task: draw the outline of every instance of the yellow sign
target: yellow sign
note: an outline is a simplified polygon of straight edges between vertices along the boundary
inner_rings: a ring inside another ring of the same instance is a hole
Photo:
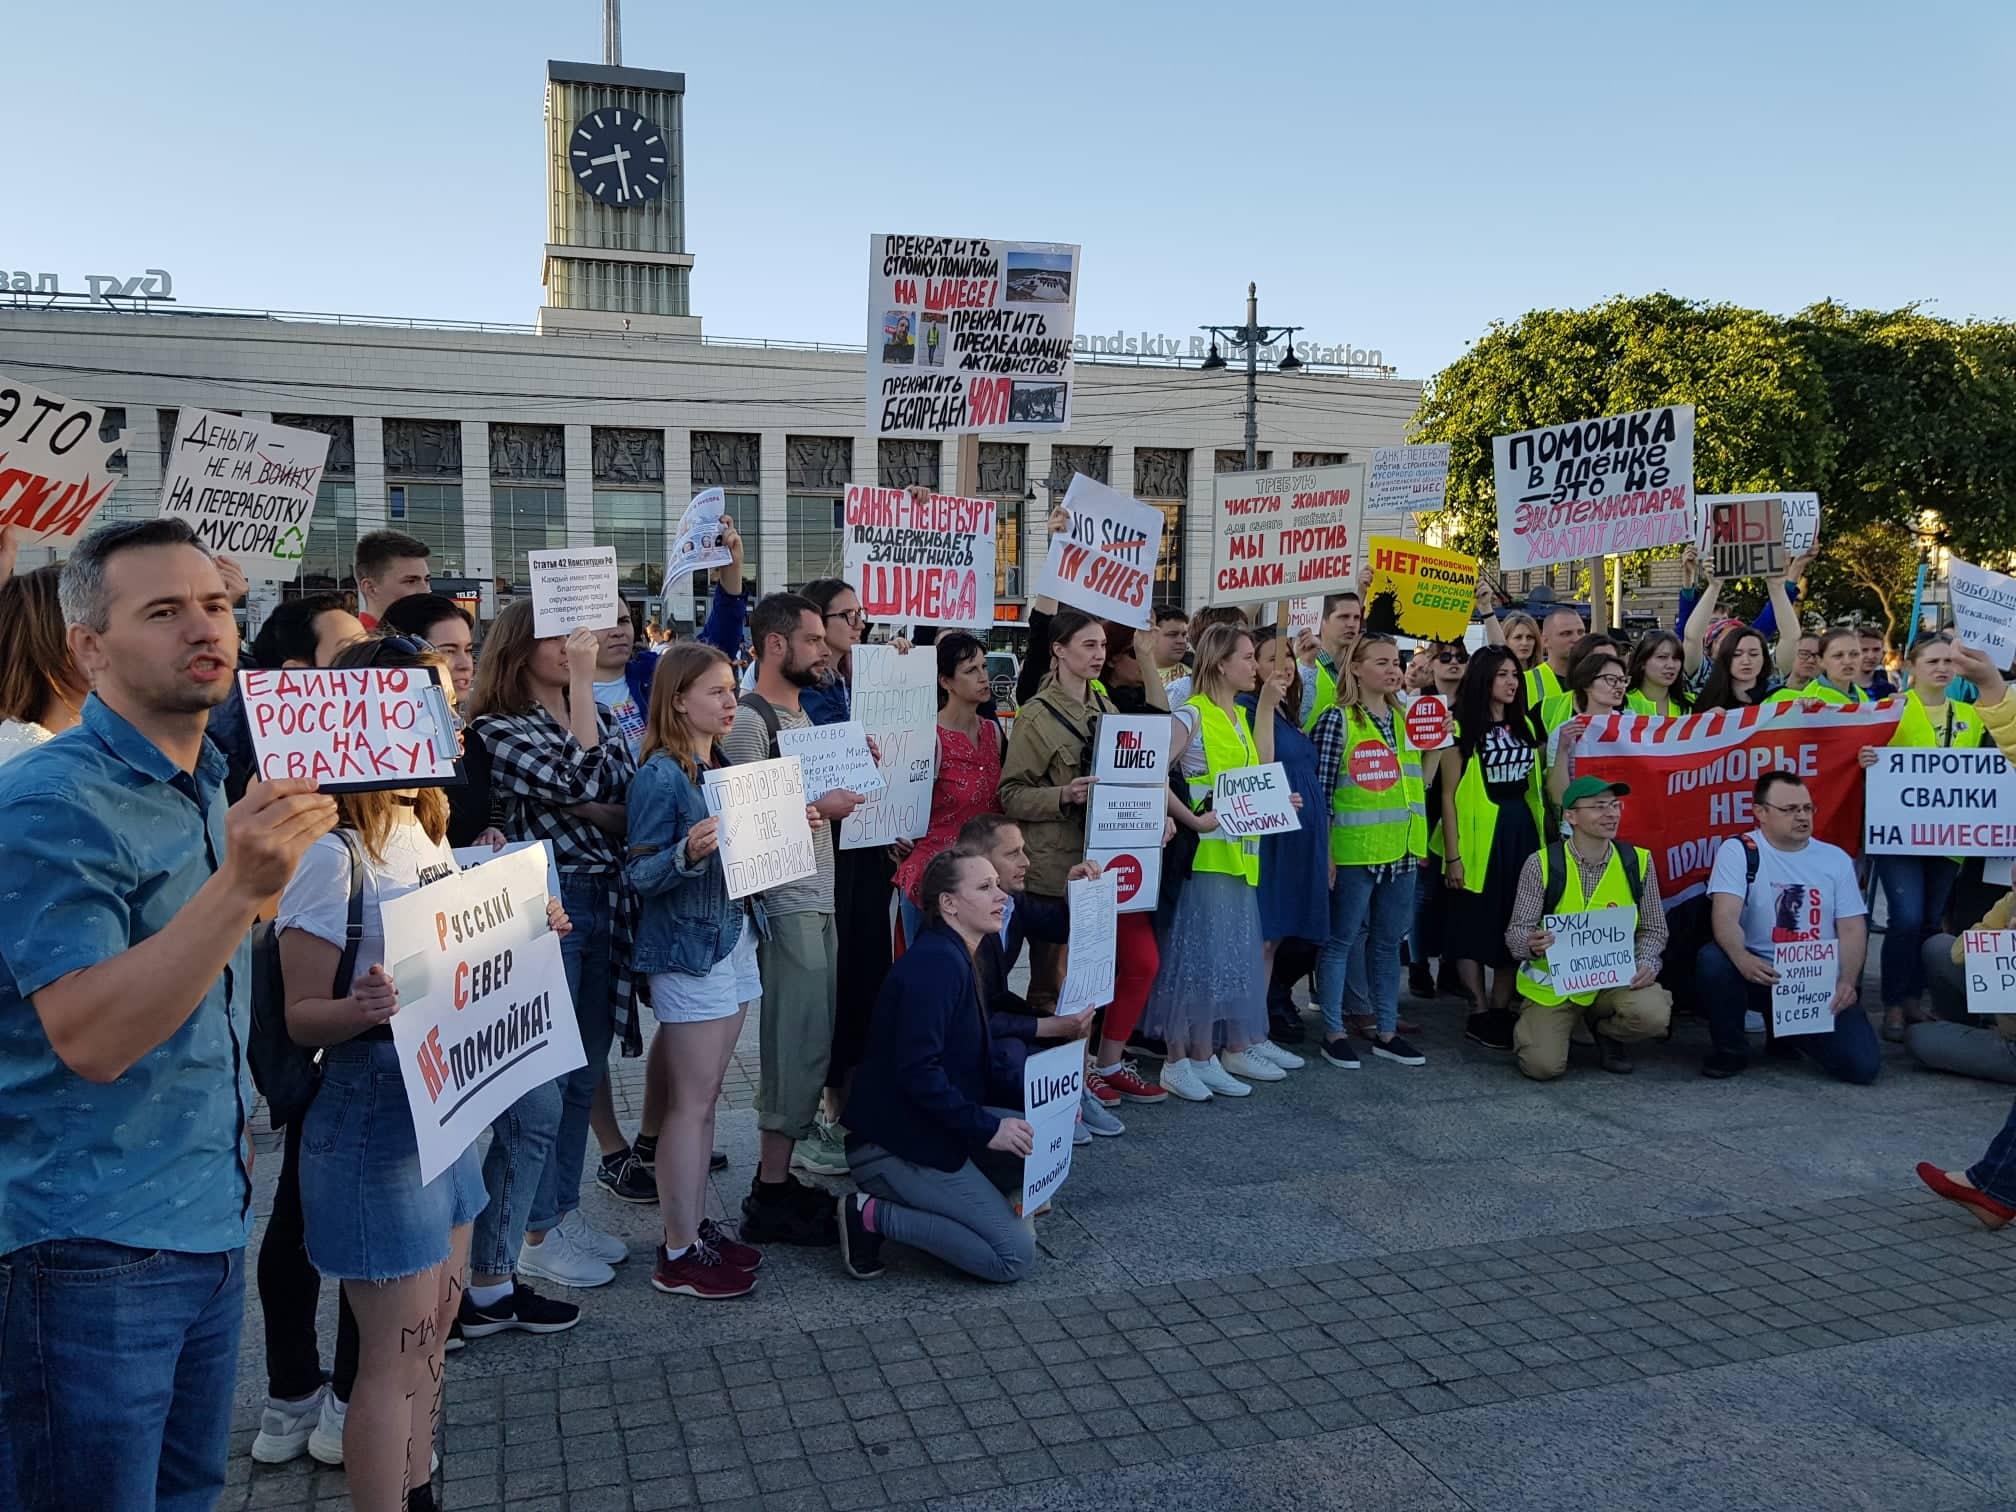
[[[1399,538],[1369,535],[1365,543],[1372,571],[1364,624],[1366,631],[1448,641],[1461,640],[1474,611],[1479,562],[1475,557]]]

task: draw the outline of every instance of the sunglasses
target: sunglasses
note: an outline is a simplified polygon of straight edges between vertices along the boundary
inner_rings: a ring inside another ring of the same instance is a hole
[[[1445,664],[1467,664],[1470,659],[1469,654],[1465,651],[1444,650],[1435,654],[1434,661]]]

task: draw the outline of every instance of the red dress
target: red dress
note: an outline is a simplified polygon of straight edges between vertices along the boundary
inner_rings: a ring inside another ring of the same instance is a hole
[[[942,725],[937,726],[938,762],[928,829],[896,871],[895,886],[915,904],[915,890],[929,861],[954,843],[963,824],[981,814],[995,811],[1002,764],[998,728],[993,720],[981,719],[975,740]]]

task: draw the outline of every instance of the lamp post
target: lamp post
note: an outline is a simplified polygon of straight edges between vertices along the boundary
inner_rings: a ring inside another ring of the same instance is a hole
[[[1293,351],[1292,336],[1302,328],[1294,326],[1262,327],[1257,318],[1257,284],[1249,282],[1245,323],[1235,327],[1202,325],[1212,338],[1210,349],[1201,366],[1204,372],[1220,370],[1228,366],[1217,345],[1222,336],[1231,347],[1244,347],[1246,378],[1245,469],[1252,472],[1258,468],[1257,381],[1259,348],[1263,345],[1286,339],[1290,342],[1288,350],[1279,363],[1278,370],[1284,372],[1300,371],[1303,364]]]

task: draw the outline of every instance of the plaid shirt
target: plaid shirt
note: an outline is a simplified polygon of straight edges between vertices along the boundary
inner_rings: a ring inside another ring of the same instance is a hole
[[[632,963],[639,902],[623,871],[621,843],[570,808],[585,803],[623,804],[637,767],[609,711],[597,708],[599,744],[589,751],[542,706],[524,713],[483,715],[471,723],[490,755],[493,810],[499,827],[512,840],[547,840],[559,873],[603,877],[611,919],[610,1010],[626,1057],[638,1057],[642,1050]]]
[[[1324,794],[1334,794],[1341,781],[1350,780],[1344,769],[1344,755],[1348,745],[1345,711],[1350,705],[1339,703],[1324,711],[1310,733],[1316,746],[1319,782]],[[1393,862],[1372,864],[1364,868],[1374,882],[1384,882],[1415,868],[1417,862],[1410,856]],[[1397,715],[1389,714],[1383,723],[1367,709],[1366,714],[1390,746],[1395,744]],[[1330,817],[1327,813],[1324,818],[1326,825]]]

